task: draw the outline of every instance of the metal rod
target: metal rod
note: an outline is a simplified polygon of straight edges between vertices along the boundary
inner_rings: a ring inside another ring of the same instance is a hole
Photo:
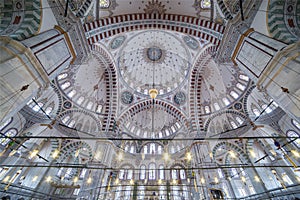
[[[85,164],[70,164],[64,163],[62,164],[58,163],[50,165],[46,165],[40,164],[34,163],[36,164],[13,164],[15,165],[9,164],[1,164],[0,167],[22,167],[41,168],[48,168],[52,167],[57,168],[63,167],[64,168],[78,168],[95,169],[114,170],[118,170],[125,169],[127,168],[119,168],[105,167],[101,167],[93,165]],[[195,167],[185,168],[185,170],[201,170],[218,169],[222,168],[221,169],[241,168],[276,168],[274,167],[283,168],[292,168],[295,166],[291,165],[252,165],[244,164],[240,163],[242,164],[230,165],[225,165],[211,166]],[[170,171],[174,168],[165,168],[162,170],[166,171]],[[140,168],[134,168],[131,170],[140,170]]]
[[[281,138],[288,139],[299,139],[300,137],[294,136],[296,137],[278,136],[262,136],[240,137],[234,137],[214,138],[164,138],[120,138],[100,137],[89,137],[69,136],[15,136],[11,137],[5,136],[3,134],[2,138],[0,135],[0,138],[19,139],[57,139],[68,140],[72,139],[77,140],[98,140],[109,141],[107,140],[116,141],[166,141],[195,141],[224,140],[232,140],[237,139],[241,140],[256,139],[283,139]]]

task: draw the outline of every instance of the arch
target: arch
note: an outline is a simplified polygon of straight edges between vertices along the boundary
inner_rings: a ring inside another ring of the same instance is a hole
[[[92,54],[98,55],[100,54],[102,59],[104,59],[106,64],[106,69],[105,80],[107,84],[106,97],[106,101],[104,109],[107,113],[104,117],[103,122],[106,126],[102,126],[102,131],[109,132],[107,131],[112,131],[114,128],[114,122],[117,110],[117,103],[118,85],[117,72],[116,67],[114,61],[112,57],[108,52],[103,45],[98,44],[92,46],[92,50],[96,50],[91,52],[93,53]]]
[[[89,44],[93,44],[103,39],[126,31],[133,30],[139,30],[143,29],[156,28],[168,30],[176,31],[184,33],[207,40],[214,44],[218,46],[222,37],[225,27],[219,24],[206,20],[190,16],[185,16],[173,14],[165,14],[159,15],[153,14],[139,13],[134,14],[130,14],[110,17],[94,21],[90,23],[85,24],[84,27]]]
[[[209,44],[203,49],[201,51],[198,55],[194,64],[193,62],[193,68],[191,69],[190,76],[190,85],[189,89],[190,99],[190,115],[192,123],[193,130],[195,130],[199,129],[203,132],[203,122],[201,116],[200,118],[201,111],[200,107],[198,105],[200,101],[201,97],[200,92],[197,90],[200,88],[199,85],[201,86],[202,80],[202,74],[201,70],[203,66],[207,65],[207,64],[210,60],[212,58],[211,55],[215,52],[216,48],[216,46]]]
[[[172,116],[184,126],[188,129],[190,128],[188,120],[185,114],[180,110],[173,105],[167,102],[157,99],[156,98],[153,102],[152,98],[147,100],[143,101],[133,105],[125,110],[117,119],[118,123],[123,124],[124,124],[129,121],[128,119],[140,112],[151,108],[153,104],[158,108],[164,111]]]
[[[58,162],[62,162],[69,157],[71,157],[75,156],[77,150],[81,149],[86,148],[88,152],[88,159],[85,161],[91,160],[93,156],[92,149],[88,143],[80,141],[76,141],[76,142],[67,143],[61,150],[59,154]]]
[[[242,162],[247,163],[251,163],[251,161],[248,155],[244,150],[237,146],[229,142],[220,142],[213,148],[212,153],[214,159],[217,160],[216,155],[216,153],[217,149],[222,148],[228,150],[232,150],[238,154],[238,155],[236,156],[240,158]],[[229,164],[229,156],[228,153],[225,157],[225,164]],[[224,170],[224,173],[226,177],[229,177],[229,170]]]
[[[245,114],[234,110],[225,110],[223,111],[222,111],[218,113],[216,113],[209,117],[206,121],[204,127],[204,131],[206,131],[207,133],[209,125],[213,119],[223,114],[225,114],[230,113],[238,116],[244,119],[245,122],[248,118]]]

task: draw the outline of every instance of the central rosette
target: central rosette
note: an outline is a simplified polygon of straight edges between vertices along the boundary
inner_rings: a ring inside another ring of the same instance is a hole
[[[147,57],[150,60],[154,62],[159,61],[162,57],[163,52],[162,49],[156,46],[152,46],[154,47],[150,47],[146,49]]]

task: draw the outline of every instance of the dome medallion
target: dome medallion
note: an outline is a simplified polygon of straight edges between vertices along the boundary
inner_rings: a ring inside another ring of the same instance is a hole
[[[151,47],[147,49],[147,58],[150,60],[154,62],[159,61],[162,57],[162,51],[159,47],[153,46],[155,47]]]

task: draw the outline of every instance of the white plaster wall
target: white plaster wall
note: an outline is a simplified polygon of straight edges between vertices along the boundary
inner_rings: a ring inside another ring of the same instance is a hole
[[[269,36],[269,34],[267,28],[267,11],[266,13],[268,6],[268,0],[263,0],[261,5],[258,9],[258,11],[251,25],[251,28],[254,28],[255,30],[256,31],[268,36]]]
[[[57,22],[55,18],[49,5],[47,0],[42,0],[42,18],[40,32],[43,32],[47,30],[52,29],[56,24],[57,26]]]

